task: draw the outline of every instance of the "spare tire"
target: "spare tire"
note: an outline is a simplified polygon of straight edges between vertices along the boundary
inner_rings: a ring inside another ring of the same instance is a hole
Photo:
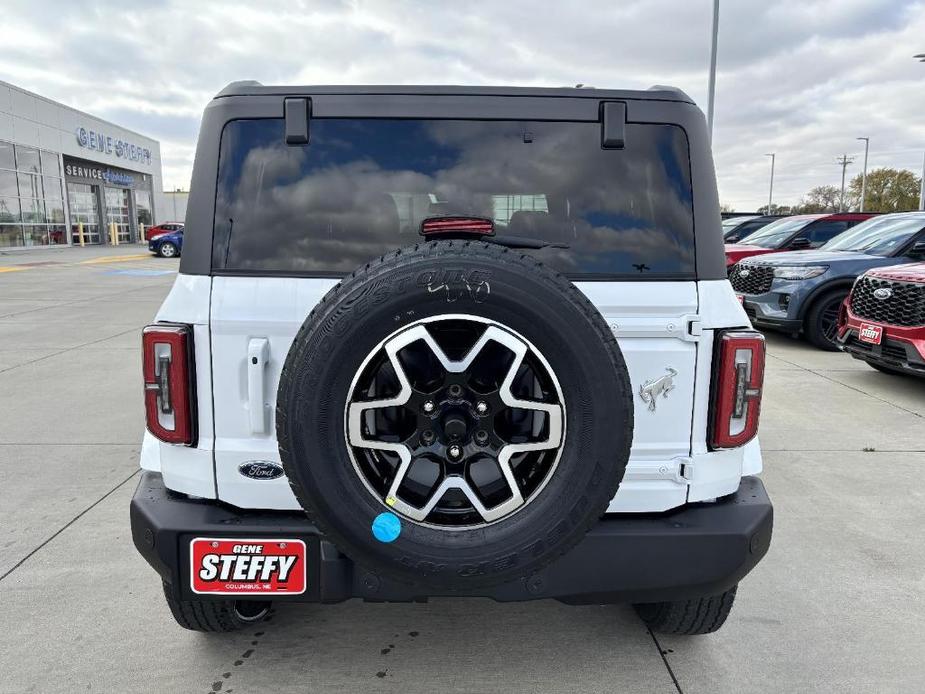
[[[491,244],[456,240],[425,243],[392,253],[362,267],[331,290],[306,320],[291,346],[281,375],[277,404],[277,432],[282,461],[293,491],[308,515],[341,550],[369,571],[439,591],[459,591],[531,575],[576,544],[603,513],[623,478],[632,439],[633,405],[627,369],[614,335],[597,310],[572,283],[522,252]]]

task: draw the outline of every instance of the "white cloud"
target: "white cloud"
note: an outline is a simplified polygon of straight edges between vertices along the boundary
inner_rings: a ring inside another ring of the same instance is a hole
[[[637,0],[630,2],[543,3],[478,1],[449,4],[407,0],[398,2],[148,2],[37,3],[32,0],[12,0],[4,11],[4,50],[0,52],[0,78],[154,136],[162,142],[165,187],[188,186],[198,122],[204,105],[226,82],[253,78],[265,83],[342,84],[360,83],[497,84],[556,86],[581,82],[601,87],[644,88],[656,83],[677,85],[705,105],[711,4],[708,0]],[[793,203],[811,186],[840,181],[835,157],[845,152],[857,157],[848,174],[860,171],[861,136],[871,137],[871,166],[888,165],[919,169],[925,144],[925,67],[911,58],[925,49],[925,4],[917,0],[724,0],[721,13],[714,147],[721,199],[739,209],[752,209],[766,201],[768,165],[764,152],[777,151],[776,201]]]

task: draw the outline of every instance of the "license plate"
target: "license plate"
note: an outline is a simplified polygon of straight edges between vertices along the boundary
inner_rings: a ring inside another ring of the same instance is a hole
[[[883,327],[874,324],[866,323],[861,323],[859,333],[859,337],[860,341],[867,343],[879,345],[881,343],[883,334]]]
[[[306,560],[306,546],[303,541],[291,539],[246,539],[196,538],[190,544],[191,587],[194,593],[226,595],[238,594],[261,595],[300,594],[305,592],[307,579]]]

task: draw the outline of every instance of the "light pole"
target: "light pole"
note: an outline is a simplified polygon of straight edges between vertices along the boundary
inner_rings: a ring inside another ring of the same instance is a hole
[[[714,0],[713,5],[711,54],[709,77],[707,118],[709,135],[712,141],[715,88],[716,68],[717,56],[719,17],[719,0]]]
[[[772,214],[772,205],[773,191],[774,173],[775,165],[776,153],[766,153],[765,156],[771,157],[770,183],[769,190],[769,197],[767,214],[770,215]]]
[[[865,148],[863,169],[862,178],[861,195],[859,212],[864,212],[866,191],[866,177],[868,161],[869,143],[869,137],[859,137],[855,139],[865,141]]]

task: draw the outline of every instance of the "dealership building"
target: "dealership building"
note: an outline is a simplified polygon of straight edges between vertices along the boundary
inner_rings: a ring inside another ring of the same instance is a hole
[[[160,150],[158,141],[0,81],[0,249],[60,245],[132,243],[143,238],[143,228],[164,220],[156,208],[162,189]]]

